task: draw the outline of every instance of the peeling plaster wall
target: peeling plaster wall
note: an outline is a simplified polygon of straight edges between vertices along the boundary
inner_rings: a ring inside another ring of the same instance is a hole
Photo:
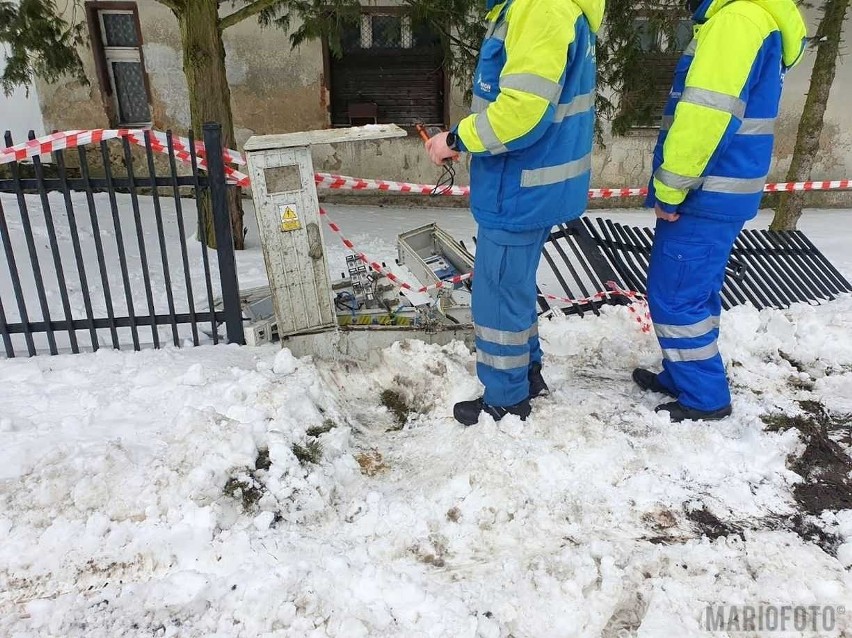
[[[314,147],[312,155],[317,170],[361,177],[411,181],[422,183],[434,183],[442,173],[442,169],[431,164],[426,155],[422,142],[416,132],[411,132],[408,137],[400,139],[382,140],[357,144],[325,145]],[[463,105],[462,92],[456,89],[451,97],[451,121],[456,122],[468,112],[468,108]],[[456,164],[456,184],[469,184],[468,157]]]
[[[38,78],[36,82],[45,130],[49,131],[56,130],[105,128],[110,125],[102,102],[96,77],[94,60],[88,50],[83,50],[81,54],[86,75],[90,83],[87,87],[82,85],[75,80],[64,76],[55,83],[49,84]]]
[[[261,29],[253,18],[224,31],[227,69],[231,86],[236,138],[240,147],[251,135],[325,128],[328,124],[327,97],[325,92],[321,43],[313,41],[291,50],[289,33],[276,28]],[[177,21],[168,9],[154,0],[138,0],[144,45],[143,49],[152,96],[152,114],[155,128],[186,131],[190,122]],[[404,139],[314,149],[316,169],[367,177],[433,182],[441,171],[428,162],[418,137],[413,134]],[[67,79],[53,85],[37,85],[47,130],[109,126],[97,83],[91,49],[80,50],[92,85],[84,88]],[[815,178],[843,178],[852,176],[852,110],[847,105],[852,98],[852,63],[844,55],[839,62],[827,114],[820,155],[814,173]],[[655,136],[644,131],[619,138],[604,135],[604,147],[594,149],[593,186],[637,186],[647,184]],[[814,53],[808,50],[803,63],[787,76],[776,146],[776,160],[770,177],[774,180],[783,179],[795,141],[796,127],[809,81]],[[451,121],[456,122],[467,113],[460,90],[453,88],[451,99]],[[457,168],[457,184],[468,184],[468,168],[464,161]],[[830,195],[831,202],[852,204],[852,193]],[[820,12],[811,9],[807,12],[811,33],[815,30]],[[847,35],[851,34],[852,15],[847,20]],[[223,11],[233,10],[226,2]]]
[[[231,88],[236,134],[240,145],[252,134],[294,131],[327,126],[327,116],[324,104],[322,50],[318,41],[291,50],[288,32],[275,28],[262,29],[254,18],[225,30],[226,69]],[[169,9],[154,0],[137,0],[141,28],[146,70],[150,86],[153,126],[158,129],[171,128],[182,131],[190,126],[187,85],[184,77],[178,23]],[[101,97],[91,47],[81,47],[80,52],[90,85],[84,88],[69,78],[51,85],[39,82],[41,105],[46,127],[59,129],[104,127],[109,125]],[[231,12],[232,6],[226,3],[223,13]]]
[[[252,134],[280,133],[324,128],[329,124],[325,100],[322,48],[318,41],[306,43],[295,49],[291,48],[289,34],[278,28],[261,29],[254,20],[248,20],[225,31],[226,58],[229,62],[228,75],[231,87],[237,142],[242,145]]]
[[[319,42],[307,44],[295,50],[291,49],[288,33],[278,28],[261,28],[255,19],[249,19],[224,31],[223,37],[226,57],[226,71],[230,86],[236,139],[240,147],[251,135],[278,132],[286,132],[325,127],[327,120],[323,103],[322,76],[322,51]],[[155,126],[171,126],[178,130],[190,127],[187,87],[183,73],[179,30],[177,22],[169,10],[153,0],[143,0],[138,3],[143,36],[146,67],[151,87]],[[232,11],[227,3],[223,12]]]

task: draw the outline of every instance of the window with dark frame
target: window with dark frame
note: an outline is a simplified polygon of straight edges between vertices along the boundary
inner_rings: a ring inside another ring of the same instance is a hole
[[[659,23],[644,16],[636,19],[634,25],[639,38],[646,75],[640,80],[645,86],[632,90],[627,86],[622,96],[622,108],[635,107],[635,101],[639,95],[644,100],[650,99],[652,103],[643,105],[648,109],[648,123],[634,125],[633,129],[656,129],[660,127],[663,111],[667,101],[677,63],[693,37],[693,24],[690,18],[684,17],[668,29],[662,29]]]
[[[326,49],[331,122],[333,126],[348,126],[372,123],[394,123],[404,127],[420,123],[435,126],[445,126],[447,117],[447,80],[444,70],[444,55],[440,37],[428,24],[417,22],[412,16],[397,8],[378,8],[363,11],[358,21],[343,28],[341,35],[342,54],[337,58]]]
[[[145,126],[151,124],[150,95],[142,51],[142,40],[136,4],[124,2],[91,2],[86,4],[93,48],[102,92],[106,101],[111,120],[115,125],[128,126]]]

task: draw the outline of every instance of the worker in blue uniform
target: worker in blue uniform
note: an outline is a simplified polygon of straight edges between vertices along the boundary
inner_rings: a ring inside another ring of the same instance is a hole
[[[658,374],[640,368],[633,371],[633,379],[643,389],[669,395],[676,400],[658,405],[656,411],[669,413],[672,421],[721,419],[732,413],[730,390],[717,344],[725,268],[734,242],[745,222],[756,216],[770,165],[784,74],[802,57],[806,27],[794,0],[707,0],[690,2],[696,35],[678,64],[654,154],[653,171],[646,206],[655,208],[657,221],[648,275],[648,300],[655,331],[662,350],[662,371]]]
[[[541,372],[542,351],[539,344],[536,305],[536,273],[541,251],[553,225],[577,218],[585,211],[590,175],[596,77],[595,40],[604,13],[604,0],[487,0],[487,29],[474,76],[472,112],[450,131],[432,137],[426,144],[431,160],[438,165],[462,151],[471,154],[471,209],[478,226],[471,308],[475,326],[477,373],[485,388],[483,397],[454,405],[454,417],[464,425],[475,425],[483,411],[497,420],[510,413],[525,420],[531,410],[530,399],[549,392]]]

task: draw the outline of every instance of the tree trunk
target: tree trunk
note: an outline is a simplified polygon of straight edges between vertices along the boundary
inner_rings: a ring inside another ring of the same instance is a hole
[[[845,16],[850,0],[826,0],[823,9],[824,13],[817,33],[817,52],[811,77],[810,85],[797,133],[797,139],[787,179],[791,182],[810,180],[814,159],[818,153],[820,139],[824,123],[824,115],[835,76],[836,66]],[[774,230],[795,230],[803,208],[804,194],[800,192],[780,194],[780,201],[770,228]]]
[[[214,0],[184,0],[177,16],[181,33],[183,52],[183,67],[188,86],[192,128],[197,140],[202,138],[202,125],[206,122],[218,122],[222,128],[222,141],[225,147],[234,148],[235,144],[229,85],[226,76],[224,47],[219,26],[218,3]],[[240,191],[237,187],[228,187],[228,202],[235,249],[244,249],[244,230]],[[199,239],[203,238],[209,247],[215,247],[216,241],[209,198],[203,198],[199,225]]]

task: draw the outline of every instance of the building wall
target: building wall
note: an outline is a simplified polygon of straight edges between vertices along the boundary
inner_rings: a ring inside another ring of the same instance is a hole
[[[814,179],[840,179],[852,177],[852,110],[848,106],[852,97],[852,63],[847,56],[841,55],[838,61],[837,71],[825,117],[825,124],[820,144],[820,153],[816,159],[812,174]],[[613,139],[609,134],[604,136],[604,147],[596,150],[593,169],[593,184],[600,186],[622,186],[645,185],[650,177],[651,154],[657,137],[647,132],[637,132],[625,137]],[[799,65],[786,75],[780,115],[776,130],[776,143],[769,181],[785,181],[794,148],[798,125],[809,85],[811,72],[816,54],[814,50],[808,49]],[[847,191],[820,198],[822,203],[852,206],[852,193]],[[814,34],[821,12],[813,8],[805,10],[809,33]],[[852,33],[852,14],[849,14],[844,25],[844,42]]]
[[[820,150],[813,173],[814,178],[838,179],[852,177],[852,110],[849,106],[852,101],[852,62],[841,44],[841,53],[825,116],[825,123],[820,143]],[[778,128],[779,134],[775,150],[775,174],[783,176],[789,166],[795,144],[796,132],[808,89],[811,72],[816,53],[808,49],[801,64],[788,74],[785,85],[781,117]],[[806,13],[809,25],[809,34],[814,34],[818,23],[819,11],[810,8]],[[844,25],[843,42],[848,42],[852,34],[852,13],[849,13]]]
[[[261,29],[253,19],[224,31],[227,70],[231,88],[237,142],[240,146],[252,135],[324,128],[329,124],[321,43],[314,41],[291,50],[289,34],[277,28]],[[190,123],[177,21],[168,9],[154,0],[138,0],[146,66],[151,90],[154,128],[186,131]],[[440,170],[429,164],[417,135],[404,139],[335,147],[317,147],[314,151],[316,169],[366,177],[434,182]],[[814,172],[815,178],[843,178],[852,176],[852,111],[847,105],[852,97],[852,64],[845,57],[841,58],[827,113],[821,150]],[[85,88],[66,80],[52,86],[38,85],[45,125],[49,129],[104,127],[109,125],[98,89],[91,50],[81,50],[92,85]],[[643,131],[619,138],[604,135],[604,146],[595,150],[593,180],[595,186],[633,186],[647,183],[655,135]],[[792,154],[798,120],[807,89],[815,52],[806,52],[804,62],[788,75],[779,125],[775,160],[771,179],[782,179]],[[451,121],[455,122],[467,112],[459,90],[454,88],[451,97]],[[458,166],[457,183],[468,183],[467,165],[464,161]],[[812,33],[815,29],[819,12],[812,9],[807,12]],[[847,36],[852,19],[847,18]],[[233,10],[227,2],[223,11]]]
[[[44,125],[39,106],[38,89],[34,86],[16,88],[11,95],[7,96],[0,89],[0,139],[5,131],[10,131],[14,141],[22,141],[26,139],[28,132],[32,129],[36,135],[44,134]],[[5,65],[4,61],[8,50],[4,44],[0,44],[0,75],[4,71]]]

